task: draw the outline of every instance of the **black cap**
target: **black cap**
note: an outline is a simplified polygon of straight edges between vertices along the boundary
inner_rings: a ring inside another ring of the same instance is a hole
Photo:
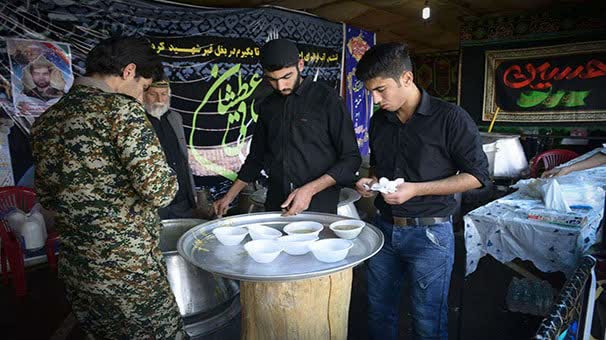
[[[282,66],[284,67],[296,64],[299,60],[299,52],[297,47],[292,41],[285,39],[275,39],[268,42],[263,46],[261,47],[260,58],[261,65],[265,68],[268,66]]]

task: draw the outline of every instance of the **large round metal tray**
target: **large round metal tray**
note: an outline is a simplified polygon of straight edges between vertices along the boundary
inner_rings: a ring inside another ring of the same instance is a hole
[[[233,216],[207,222],[191,229],[180,238],[178,245],[178,252],[189,262],[207,271],[229,278],[248,281],[275,281],[296,280],[315,277],[337,272],[356,265],[373,256],[380,250],[383,245],[384,239],[382,233],[374,226],[367,223],[361,234],[353,241],[354,245],[345,259],[334,263],[324,263],[317,260],[311,252],[300,256],[293,256],[282,252],[273,262],[266,264],[257,263],[248,255],[243,246],[247,242],[251,240],[248,235],[241,244],[234,246],[226,246],[221,244],[211,232],[214,228],[222,226],[245,226],[250,224],[259,223],[281,230],[288,223],[298,221],[313,221],[322,223],[325,227],[320,234],[320,239],[337,237],[327,226],[333,222],[347,218],[335,215],[318,213],[304,213],[288,217],[283,217],[278,213],[256,213],[251,214]]]

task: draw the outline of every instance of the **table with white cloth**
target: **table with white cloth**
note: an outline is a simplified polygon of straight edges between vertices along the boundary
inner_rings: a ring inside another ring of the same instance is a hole
[[[582,256],[595,243],[599,240],[599,228],[604,208],[604,201],[593,203],[587,217],[587,222],[579,227],[566,226],[527,218],[530,209],[545,209],[545,205],[539,200],[518,191],[487,204],[470,212],[464,216],[465,227],[464,231],[467,256],[466,275],[473,273],[482,257],[488,254],[503,263],[510,263],[513,259],[529,260],[542,272],[552,272],[561,271],[568,276],[573,272]],[[595,168],[579,171],[557,178],[560,181],[591,183],[592,186],[606,188],[606,165]],[[570,161],[566,165],[585,159],[600,151],[598,149]]]

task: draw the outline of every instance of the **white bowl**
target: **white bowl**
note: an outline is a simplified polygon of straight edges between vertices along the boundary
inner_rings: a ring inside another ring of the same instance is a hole
[[[319,238],[319,234],[324,227],[321,223],[310,221],[301,221],[297,222],[293,222],[286,225],[282,230],[289,235],[294,235],[300,239],[308,240],[310,239]]]
[[[287,236],[283,236],[277,239],[282,246],[284,251],[288,254],[293,255],[303,255],[309,252],[309,245],[319,239],[317,238],[306,240],[302,239],[296,235],[289,235]]]
[[[353,239],[357,237],[361,232],[366,224],[361,220],[355,220],[343,220],[332,223],[329,227],[338,237],[345,239]]]
[[[246,228],[238,227],[218,227],[211,230],[216,237],[222,244],[230,246],[239,244],[245,237],[248,233],[248,230]]]
[[[309,249],[311,250],[313,254],[319,261],[328,263],[340,261],[344,259],[347,255],[350,248],[353,247],[353,242],[349,240],[334,238],[326,239],[319,240],[309,245]]]
[[[262,239],[260,240],[254,240],[246,243],[244,246],[245,249],[248,253],[256,262],[263,263],[268,263],[273,261],[280,253],[283,249],[279,242],[275,240]]]
[[[250,235],[253,240],[272,239],[276,239],[283,235],[279,230],[264,225],[258,224],[255,224],[246,226],[248,228]]]

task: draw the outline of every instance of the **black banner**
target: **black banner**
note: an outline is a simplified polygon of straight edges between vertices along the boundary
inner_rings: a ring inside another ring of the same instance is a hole
[[[497,121],[527,122],[557,122],[606,120],[606,42],[602,41],[509,50],[486,51],[486,76],[484,86],[484,100],[483,121],[490,121],[497,112]]]
[[[597,54],[590,53],[567,56],[553,56],[526,60],[506,61],[497,66],[495,83],[497,104],[503,111],[565,111],[574,108],[580,110],[606,110],[606,52]]]
[[[73,73],[83,75],[86,55],[99,41],[113,35],[132,35],[150,38],[154,48],[163,58],[166,73],[171,81],[171,109],[182,115],[190,152],[189,159],[197,183],[210,186],[211,195],[224,190],[226,186],[214,184],[226,179],[233,180],[248,152],[248,147],[258,113],[254,111],[255,103],[270,92],[271,88],[262,79],[262,71],[258,61],[260,46],[274,38],[286,38],[296,43],[305,62],[302,76],[327,83],[339,91],[342,75],[343,25],[305,14],[276,8],[218,9],[171,4],[154,1],[132,0],[128,1],[104,0],[81,2],[50,0],[27,1],[9,0],[0,9],[0,15],[8,20],[0,20],[0,36],[26,37],[67,43],[71,45]],[[0,75],[9,80],[10,70],[6,57],[0,54]]]

